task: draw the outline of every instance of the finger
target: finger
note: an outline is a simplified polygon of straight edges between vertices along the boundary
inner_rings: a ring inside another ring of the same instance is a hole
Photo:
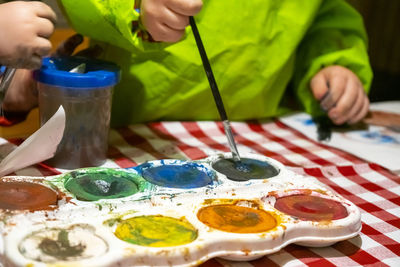
[[[47,5],[41,2],[37,1],[31,3],[34,5],[34,6],[36,13],[39,17],[44,18],[49,20],[54,24],[55,24],[57,20],[57,16],[55,12]]]
[[[26,69],[39,69],[41,67],[42,63],[42,57],[36,54],[33,55],[33,56],[26,60],[21,68]]]
[[[45,38],[39,37],[35,39],[34,48],[33,53],[40,56],[46,56],[50,54],[52,46],[51,42],[47,39]]]
[[[357,98],[361,96],[362,98],[360,85],[358,84],[357,80],[351,79],[349,79],[347,83],[343,93],[337,101],[334,109],[335,109],[337,113],[337,117],[336,122],[340,124],[341,124],[347,121],[351,116],[350,114],[353,109],[357,109],[361,107],[355,105],[357,105]]]
[[[156,26],[156,30],[151,31],[151,35],[152,37],[155,41],[170,42],[175,42],[179,41],[182,37],[185,31],[183,30],[179,30],[173,29],[164,24],[159,24]]]
[[[363,106],[364,99],[366,98],[366,95],[361,84],[357,81],[359,80],[350,80],[349,85],[349,89],[353,90],[354,94],[349,94],[349,97],[354,99],[353,103],[350,103],[350,107],[349,107],[347,112],[345,112],[346,116],[345,121],[349,123],[352,123],[354,117],[359,113]]]
[[[56,56],[68,56],[72,55],[74,51],[83,41],[83,36],[79,34],[75,34],[60,44],[54,54]]]
[[[37,22],[39,30],[38,32],[38,36],[45,38],[49,38],[53,33],[55,28],[53,23],[47,19],[39,18],[39,19]]]
[[[325,97],[326,97],[329,91],[327,80],[323,72],[320,72],[314,76],[311,81],[310,84],[311,89],[314,96],[318,101],[320,101]]]
[[[81,51],[76,54],[76,56],[79,56],[91,58],[96,58],[100,56],[102,54],[103,50],[99,45],[94,45],[96,46],[90,47]]]
[[[360,89],[355,99],[354,103],[351,108],[347,113],[345,120],[347,123],[352,124],[353,122],[353,120],[361,110],[363,106],[364,99],[365,95],[364,94]]]
[[[201,9],[203,4],[201,0],[188,0],[184,1],[180,0],[171,0],[167,2],[167,7],[173,11],[182,15],[189,16],[193,16],[197,14]]]
[[[331,79],[327,79],[330,87],[329,89],[329,93],[328,97],[326,97],[321,105],[322,106],[324,110],[329,110],[335,106],[337,102],[341,97],[345,90],[346,84],[346,78],[345,78],[341,76],[335,76]]]
[[[368,96],[367,98],[364,94],[362,108],[360,110],[350,121],[349,119],[349,123],[352,124],[356,123],[360,121],[367,115],[369,108],[369,101]]]
[[[164,24],[165,24],[169,27],[176,30],[182,30],[186,28],[189,24],[189,18],[188,16],[184,16],[178,13],[176,13],[171,10],[167,8],[166,12],[166,16],[164,20]]]

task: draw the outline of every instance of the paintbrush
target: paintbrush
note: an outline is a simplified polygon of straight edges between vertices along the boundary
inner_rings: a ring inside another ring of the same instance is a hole
[[[14,68],[6,67],[2,79],[0,83],[0,116],[2,116],[4,115],[2,105],[6,94],[9,86],[11,82],[16,71],[16,69]]]
[[[240,161],[240,156],[238,151],[236,145],[230,125],[223,103],[218,87],[216,82],[205,50],[198,30],[194,18],[190,15],[189,19],[196,43],[202,60],[203,66],[205,70],[213,95],[220,117],[222,121],[226,137],[227,137],[232,156],[235,161]]]

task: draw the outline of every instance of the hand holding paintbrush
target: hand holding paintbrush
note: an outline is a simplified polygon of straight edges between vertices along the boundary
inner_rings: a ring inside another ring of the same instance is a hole
[[[323,69],[314,76],[310,84],[311,89],[314,96],[320,103],[321,107],[327,114],[334,124],[339,125],[346,123],[353,124],[362,120],[367,114],[369,106],[369,101],[362,84],[358,77],[353,72],[346,68],[339,66],[330,66]]]
[[[367,96],[364,91],[363,85],[356,75],[348,69],[340,66],[330,66],[323,69],[315,75],[310,84],[312,92],[315,98],[319,101],[321,109],[326,112],[326,115],[314,117],[314,120],[317,125],[318,139],[321,141],[330,139],[331,133],[331,128],[337,125],[350,124],[354,124],[361,121],[367,114],[369,106],[369,101]]]

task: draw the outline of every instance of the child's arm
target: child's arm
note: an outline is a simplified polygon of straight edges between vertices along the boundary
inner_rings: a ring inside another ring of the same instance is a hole
[[[185,27],[189,25],[189,16],[193,16],[201,10],[202,6],[202,0],[141,0],[141,21],[146,29],[155,41],[172,42],[180,41],[185,31]]]
[[[361,16],[348,4],[343,0],[324,0],[316,17],[300,46],[297,53],[294,83],[296,93],[308,113],[318,117],[326,112],[335,124],[354,123],[362,119],[367,113],[369,101],[364,93],[368,91],[372,78],[372,73],[367,52],[367,38]],[[329,94],[325,93],[329,90]]]
[[[51,44],[48,39],[54,30],[54,24],[56,20],[56,15],[50,7],[40,2],[33,2],[15,1],[0,5],[0,64],[17,68],[38,68],[41,64],[41,57],[47,55],[51,49]]]

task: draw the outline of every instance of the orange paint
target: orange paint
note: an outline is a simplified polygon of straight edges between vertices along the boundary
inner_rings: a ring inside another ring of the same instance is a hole
[[[213,205],[204,207],[199,210],[197,216],[200,221],[209,227],[226,232],[239,233],[257,233],[269,231],[278,225],[277,220],[272,214],[261,209],[257,209],[231,204],[221,204],[219,205]]]
[[[18,182],[12,182],[0,181],[0,209],[9,210],[32,210],[30,211],[48,209],[55,208],[51,207],[57,204],[58,195],[55,191],[45,186],[36,183],[26,182],[16,181]]]

